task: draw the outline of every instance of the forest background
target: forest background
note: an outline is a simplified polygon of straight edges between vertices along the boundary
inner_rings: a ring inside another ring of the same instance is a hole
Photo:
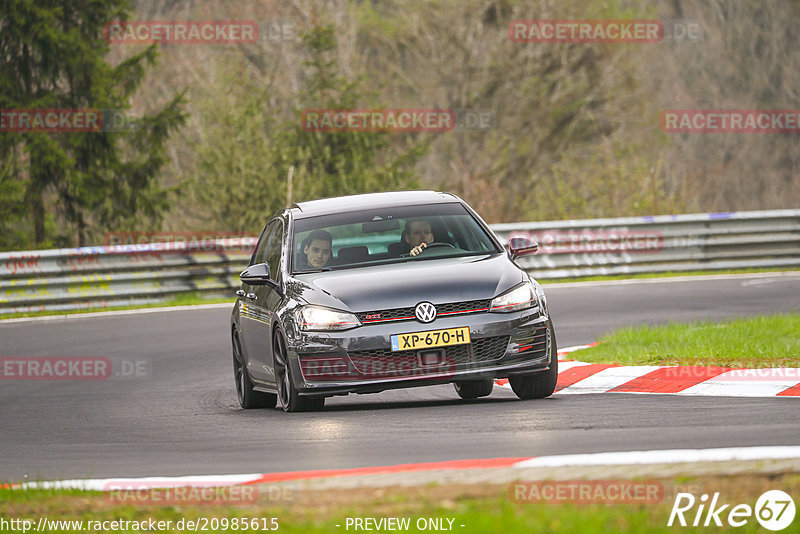
[[[138,0],[127,6],[118,0],[96,0],[81,8],[68,1],[42,1],[33,13],[19,0],[11,0],[0,12],[0,108],[69,107],[116,108],[142,120],[133,132],[45,133],[0,133],[0,251],[102,244],[110,232],[155,231],[210,231],[257,234],[271,214],[287,204],[286,175],[294,167],[292,201],[363,192],[419,188],[449,191],[463,197],[490,223],[800,207],[797,134],[664,133],[659,120],[665,109],[800,109],[800,1],[662,0],[658,1],[530,0]],[[492,117],[487,127],[439,132],[319,132],[301,128],[302,111],[314,108],[440,108]],[[105,22],[127,18],[131,20],[253,20],[261,29],[255,44],[110,44],[101,35]],[[671,33],[658,43],[518,43],[509,38],[509,22],[517,20],[659,19]],[[694,35],[678,35],[683,28],[691,28]]]

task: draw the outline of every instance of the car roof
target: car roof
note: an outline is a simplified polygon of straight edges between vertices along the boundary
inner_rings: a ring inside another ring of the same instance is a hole
[[[372,193],[321,199],[295,203],[291,211],[296,219],[315,216],[333,214],[357,209],[374,208],[378,209],[409,205],[420,205],[437,203],[460,202],[460,199],[453,194],[433,191],[407,191]]]

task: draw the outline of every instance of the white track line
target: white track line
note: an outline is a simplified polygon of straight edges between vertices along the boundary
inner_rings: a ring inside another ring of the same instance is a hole
[[[223,303],[177,306],[170,306],[151,308],[142,308],[138,309],[97,312],[78,313],[32,317],[17,318],[0,320],[0,325],[10,323],[79,319],[140,314],[169,312],[174,311],[193,311],[225,308],[232,309],[235,300],[232,299],[230,303]]]
[[[563,372],[574,367],[586,366],[591,364],[583,362],[575,361],[572,360],[568,361],[558,361],[558,369],[559,373]]]
[[[547,283],[546,280],[539,279],[543,284],[545,288],[575,288],[610,285],[623,285],[644,284],[688,282],[717,280],[770,278],[785,277],[795,277],[800,275],[797,271],[775,271],[777,272],[759,273],[750,273],[707,275],[670,276],[651,278],[638,278],[614,280],[604,280],[577,282]]]
[[[512,467],[519,468],[606,465],[662,464],[694,462],[748,460],[788,459],[795,458],[800,459],[800,446],[764,446],[762,447],[749,447],[706,449],[684,449],[594,453],[536,457],[516,463]]]
[[[513,464],[512,468],[529,468],[585,466],[659,464],[706,462],[775,460],[780,459],[800,459],[800,446],[762,446],[756,447],[721,448],[713,449],[686,449],[608,452],[534,457]],[[72,489],[102,491],[153,488],[204,487],[232,486],[255,481],[265,476],[260,474],[241,474],[237,475],[214,475],[170,477],[122,478],[78,480],[67,480],[51,482],[34,482],[22,484],[16,488]],[[453,471],[458,469],[449,468],[442,471]],[[330,478],[342,476],[338,473]]]
[[[584,349],[592,347],[597,345],[599,343],[591,343],[591,344],[571,346],[565,348],[561,348],[557,351],[559,356],[570,353],[575,351]]]
[[[26,489],[32,488],[43,489],[74,489],[98,491],[107,491],[124,489],[196,487],[218,487],[238,485],[260,479],[263,474],[240,474],[236,475],[204,475],[173,477],[114,478],[106,479],[78,479],[48,482],[33,482],[21,484],[20,487]]]
[[[548,284],[544,281],[549,288],[565,288],[588,287],[596,285],[623,285],[701,281],[746,278],[756,279],[760,278],[793,277],[800,276],[797,271],[778,271],[779,272],[711,275],[677,276],[671,277],[649,278],[577,282],[556,283]],[[67,314],[9,319],[0,320],[0,324],[33,321],[59,320],[136,314],[141,313],[154,313],[171,311],[199,310],[232,307],[234,300],[229,303],[165,307],[101,312]]]

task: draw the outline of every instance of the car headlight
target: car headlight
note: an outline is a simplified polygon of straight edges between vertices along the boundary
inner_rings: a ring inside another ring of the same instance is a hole
[[[504,313],[518,311],[530,308],[536,305],[536,296],[533,284],[529,282],[526,282],[493,299],[490,308],[490,312],[500,312]]]
[[[345,330],[356,327],[361,325],[360,321],[354,314],[347,312],[316,306],[303,306],[295,311],[295,315],[298,327],[302,331],[332,331]]]

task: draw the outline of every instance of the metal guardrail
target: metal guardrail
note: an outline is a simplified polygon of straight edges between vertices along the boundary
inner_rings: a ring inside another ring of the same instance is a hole
[[[678,215],[506,224],[493,225],[493,229],[504,241],[512,234],[528,234],[537,238],[542,248],[537,255],[520,258],[518,264],[540,279],[567,278],[607,275],[697,271],[754,268],[800,268],[800,209],[743,212]]]
[[[800,210],[767,211],[498,224],[491,227],[505,243],[511,235],[528,235],[540,242],[539,254],[518,259],[518,264],[539,279],[568,278],[602,275],[697,271],[748,268],[800,268]],[[44,310],[53,311],[161,302],[183,293],[229,296],[239,285],[238,274],[246,265],[257,238],[244,238],[184,243],[104,246],[35,251],[0,253],[0,314]]]
[[[187,293],[230,296],[232,287],[238,287],[238,275],[247,263],[258,238],[242,238],[205,241],[103,246],[4,253],[0,253],[0,314],[46,310],[55,311],[143,304],[163,302],[174,296]]]

